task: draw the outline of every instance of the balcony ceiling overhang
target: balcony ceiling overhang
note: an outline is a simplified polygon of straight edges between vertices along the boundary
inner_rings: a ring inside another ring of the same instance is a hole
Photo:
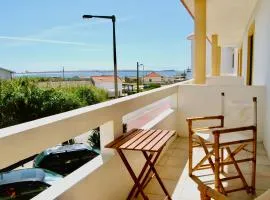
[[[207,0],[207,33],[209,37],[213,34],[219,34],[219,46],[237,46],[241,45],[243,36],[250,19],[258,1],[258,0]],[[192,17],[194,17],[194,0],[180,0],[186,8]]]

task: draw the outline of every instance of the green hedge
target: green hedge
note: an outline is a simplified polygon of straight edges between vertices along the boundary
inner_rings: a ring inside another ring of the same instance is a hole
[[[6,81],[0,80],[0,128],[9,126],[25,122],[52,115],[67,111],[89,105],[95,104],[104,101],[108,100],[108,95],[106,91],[92,86],[69,87],[67,88],[39,88],[37,85],[37,79],[21,78]]]

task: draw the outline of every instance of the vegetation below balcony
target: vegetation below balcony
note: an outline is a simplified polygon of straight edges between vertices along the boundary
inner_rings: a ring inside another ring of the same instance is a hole
[[[33,120],[52,115],[67,111],[89,105],[91,105],[105,101],[108,99],[108,95],[106,91],[95,87],[91,85],[89,86],[66,87],[52,88],[42,88],[38,87],[38,79],[20,78],[6,81],[0,80],[0,128],[2,128]]]

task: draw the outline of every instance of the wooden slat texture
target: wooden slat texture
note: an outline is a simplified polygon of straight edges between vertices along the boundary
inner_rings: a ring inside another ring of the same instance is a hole
[[[121,136],[117,138],[117,139],[110,143],[105,146],[106,148],[110,148],[128,150],[151,151],[154,152],[160,151],[160,150],[166,143],[175,133],[175,131],[161,130],[148,130],[138,129],[134,129],[123,135]]]
[[[113,141],[109,143],[104,147],[109,148],[115,148],[115,145],[119,143],[121,141],[128,137],[132,136],[138,132],[138,131],[142,131],[142,129],[133,129],[128,132],[129,133],[124,134],[117,138]]]
[[[151,148],[151,151],[157,151],[164,146],[169,139],[175,134],[175,131],[171,131],[167,133],[156,145]]]
[[[134,137],[139,134],[143,131],[142,129],[138,129],[138,130],[126,137],[120,141],[116,144],[115,143],[114,148],[118,148],[123,144]]]
[[[159,134],[153,139],[152,139],[150,143],[144,147],[143,146],[143,150],[148,151],[157,143],[170,131],[164,130]]]
[[[155,130],[146,130],[146,133],[139,138],[140,139],[134,140],[133,139],[133,143],[128,146],[126,146],[128,150],[129,149],[133,149],[137,146],[147,138],[155,132]],[[121,147],[123,146],[123,144],[120,148],[124,148],[126,147]]]
[[[133,149],[137,150],[141,150],[147,145],[160,134],[162,133],[162,130],[157,130],[152,134],[150,135],[152,136],[150,136],[142,142],[136,147]]]

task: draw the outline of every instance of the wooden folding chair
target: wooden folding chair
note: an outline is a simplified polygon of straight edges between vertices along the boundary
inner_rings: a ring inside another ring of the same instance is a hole
[[[187,119],[189,130],[189,176],[194,176],[193,172],[198,170],[209,169],[209,168],[213,170],[215,177],[215,188],[220,192],[224,194],[241,190],[246,190],[247,193],[255,193],[256,158],[257,128],[257,98],[253,96],[253,102],[233,101],[229,102],[229,107],[232,107],[224,112],[225,106],[225,94],[222,92],[222,115],[217,116],[197,117]],[[252,162],[251,186],[249,186],[238,164],[244,162]],[[203,120],[220,120],[220,125],[216,126],[200,128],[193,128],[193,122]],[[223,183],[224,181],[228,181],[234,179],[240,179],[243,185],[241,187],[229,190],[225,190]],[[224,178],[221,178],[221,175],[224,171],[224,166],[233,164],[238,175]],[[205,153],[205,156],[197,163],[193,164],[193,149],[201,147]],[[235,155],[239,154],[243,150],[251,153],[251,158],[237,159]],[[246,146],[252,144],[252,151],[246,151]],[[224,154],[226,150],[228,155],[225,159]],[[229,114],[229,111],[235,114]]]

